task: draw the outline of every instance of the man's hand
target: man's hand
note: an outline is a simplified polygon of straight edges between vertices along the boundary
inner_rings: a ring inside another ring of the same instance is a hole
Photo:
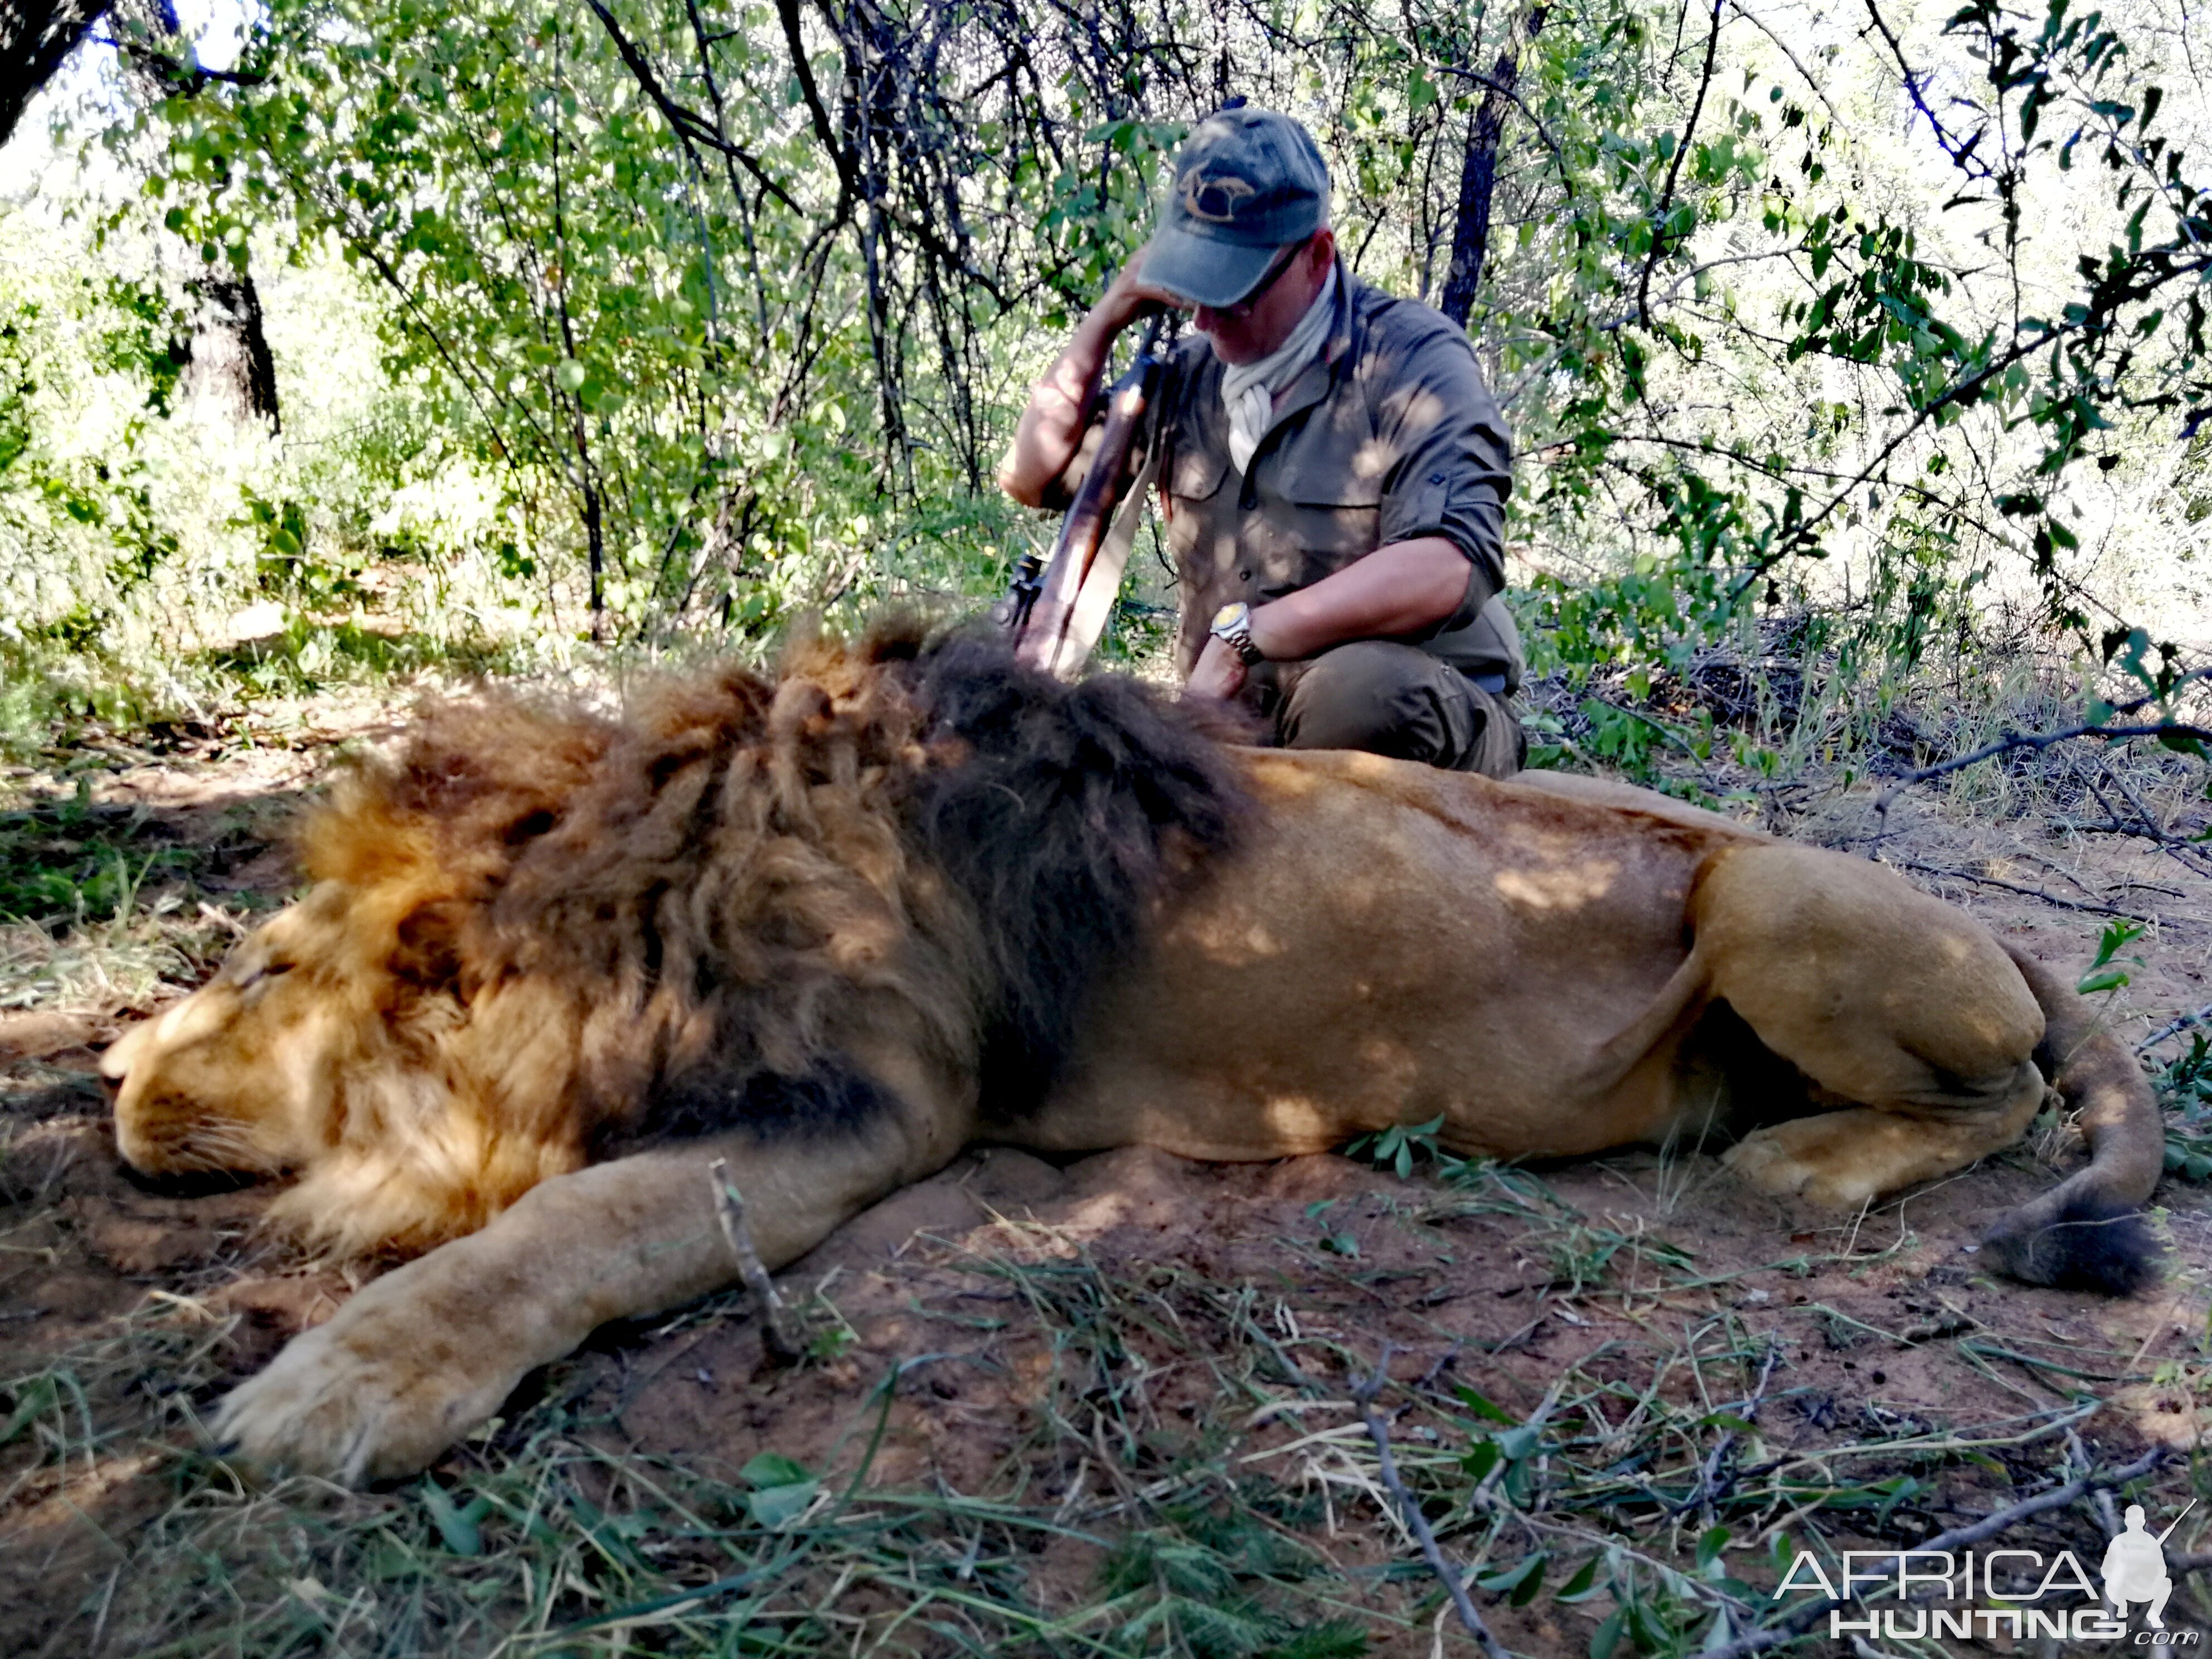
[[[1183,304],[1164,291],[1148,287],[1140,277],[1145,250],[1133,255],[1078,328],[1057,361],[1037,384],[998,472],[998,483],[1009,496],[1026,506],[1039,506],[1076,455],[1084,434],[1084,413],[1091,401],[1113,342],[1119,333],[1152,306]]]
[[[1151,307],[1189,309],[1188,301],[1165,290],[1146,285],[1140,274],[1148,248],[1139,248],[1120,270],[1108,289],[1086,318],[1083,329],[1098,329],[1103,341],[1109,343]]]
[[[1182,694],[1187,698],[1202,698],[1224,703],[1237,696],[1246,683],[1248,670],[1243,659],[1223,639],[1209,636]]]

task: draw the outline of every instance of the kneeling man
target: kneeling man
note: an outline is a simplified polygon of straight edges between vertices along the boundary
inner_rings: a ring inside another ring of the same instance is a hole
[[[1527,744],[1506,700],[1519,685],[1523,659],[1512,618],[1503,605],[1502,506],[1510,488],[1510,441],[1463,330],[1428,307],[1389,296],[1352,274],[1334,248],[1326,163],[1302,125],[1240,102],[1202,121],[1179,153],[1155,236],[1121,273],[1035,391],[999,477],[1007,494],[1032,507],[1064,504],[1084,436],[1099,410],[1098,383],[1114,338],[1152,303],[1191,310],[1195,333],[1169,361],[1153,438],[1167,534],[1176,562],[1182,611],[1176,658],[1189,696],[1238,702],[1272,724],[1276,741],[1294,748],[1352,748],[1499,777],[1519,769]]]

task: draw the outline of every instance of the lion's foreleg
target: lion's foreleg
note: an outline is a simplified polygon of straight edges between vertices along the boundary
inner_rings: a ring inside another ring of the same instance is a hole
[[[746,1200],[755,1246],[771,1268],[792,1261],[863,1206],[951,1157],[957,1140],[894,1121],[852,1134],[763,1143],[750,1136],[727,1137],[634,1157],[541,1183],[483,1231],[450,1243],[370,1283],[325,1324],[295,1339],[268,1369],[229,1395],[214,1421],[216,1437],[242,1460],[264,1468],[298,1469],[353,1483],[413,1473],[489,1415],[531,1370],[568,1353],[604,1322],[657,1312],[735,1281],[738,1270],[714,1215],[707,1166],[723,1156]]]

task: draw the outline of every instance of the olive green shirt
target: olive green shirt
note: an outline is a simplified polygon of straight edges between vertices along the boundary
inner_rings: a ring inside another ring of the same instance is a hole
[[[1335,319],[1319,356],[1278,399],[1274,420],[1241,477],[1230,459],[1228,414],[1220,395],[1222,367],[1202,335],[1184,339],[1170,356],[1159,406],[1160,483],[1166,532],[1177,568],[1182,613],[1176,660],[1184,676],[1193,671],[1216,611],[1236,599],[1255,605],[1310,586],[1383,545],[1436,535],[1451,540],[1469,559],[1468,587],[1456,612],[1414,643],[1466,673],[1517,688],[1523,670],[1521,646],[1510,614],[1496,597],[1503,586],[1502,506],[1510,487],[1510,441],[1464,331],[1430,307],[1395,298],[1361,282],[1340,263]]]

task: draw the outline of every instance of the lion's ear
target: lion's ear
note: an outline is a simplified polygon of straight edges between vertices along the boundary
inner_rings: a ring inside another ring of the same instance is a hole
[[[295,830],[296,856],[302,871],[313,882],[333,882],[361,890],[412,882],[434,872],[436,864],[430,828],[419,818],[396,812],[353,777],[342,778],[326,805],[305,815]]]

